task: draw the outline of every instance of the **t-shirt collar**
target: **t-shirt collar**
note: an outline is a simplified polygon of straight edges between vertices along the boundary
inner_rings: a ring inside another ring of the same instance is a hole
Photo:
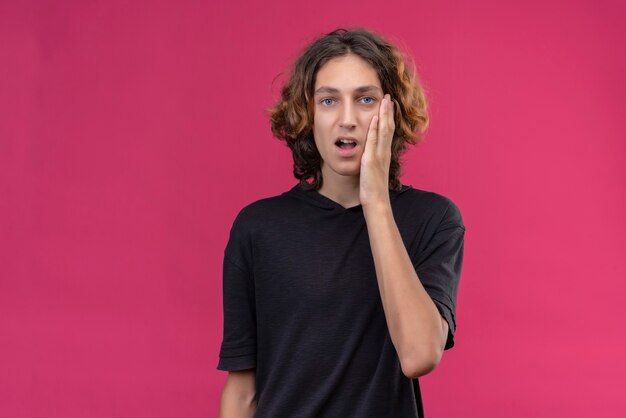
[[[360,204],[349,208],[345,208],[338,203],[314,190],[315,189],[305,190],[298,182],[288,191],[283,194],[305,201],[310,204],[323,209],[328,210],[358,211],[362,210],[362,206]],[[403,184],[401,190],[397,191],[389,189],[390,197],[390,201],[394,201],[397,197],[411,188],[412,186]]]

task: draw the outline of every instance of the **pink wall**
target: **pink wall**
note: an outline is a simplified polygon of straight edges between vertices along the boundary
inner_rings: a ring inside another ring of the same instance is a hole
[[[626,250],[625,81],[626,10],[621,1],[547,1],[395,2],[279,1],[114,1],[2,1],[0,14],[0,417],[215,417],[225,375],[215,369],[221,335],[221,261],[230,225],[239,208],[255,199],[280,193],[293,185],[289,150],[271,137],[264,109],[272,103],[271,80],[317,35],[339,26],[363,25],[398,38],[415,57],[431,98],[432,119],[426,142],[408,155],[403,183],[445,194],[460,206],[467,226],[465,263],[459,296],[457,346],[446,353],[440,367],[422,383],[428,417],[625,417],[626,338],[623,321],[626,313],[626,268],[620,260]]]

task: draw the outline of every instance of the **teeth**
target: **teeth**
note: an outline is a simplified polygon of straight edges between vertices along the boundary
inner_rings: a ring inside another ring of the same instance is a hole
[[[340,142],[343,143],[348,144],[355,143],[354,141],[343,139],[341,139]]]

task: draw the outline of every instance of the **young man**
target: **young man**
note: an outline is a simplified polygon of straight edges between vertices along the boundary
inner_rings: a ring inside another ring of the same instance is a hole
[[[294,175],[300,182],[281,195],[256,201],[242,209],[233,223],[224,258],[224,335],[217,369],[230,371],[221,399],[220,417],[334,417],[341,418],[422,417],[423,411],[417,378],[436,368],[444,350],[454,345],[456,296],[462,263],[465,228],[458,207],[447,197],[401,184],[399,157],[421,138],[428,122],[424,92],[397,48],[367,30],[337,30],[316,40],[300,56],[276,106],[271,110],[273,133],[287,143],[294,156]]]

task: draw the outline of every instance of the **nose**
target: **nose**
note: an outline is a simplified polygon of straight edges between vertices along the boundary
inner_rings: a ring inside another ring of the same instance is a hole
[[[339,122],[340,120],[339,127],[346,128],[350,129],[356,127],[356,119],[355,108],[350,100],[346,100],[341,108],[341,112]]]

